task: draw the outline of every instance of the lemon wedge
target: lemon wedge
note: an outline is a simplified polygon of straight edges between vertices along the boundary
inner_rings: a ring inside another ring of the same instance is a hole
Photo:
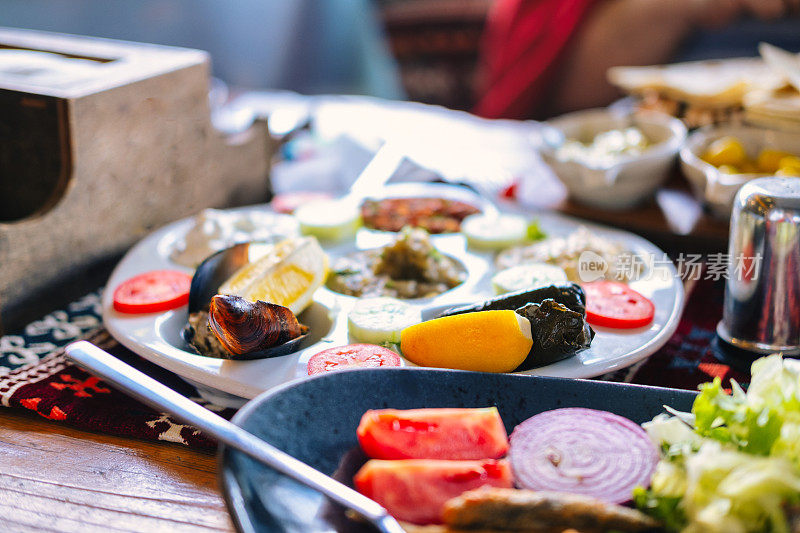
[[[530,321],[510,310],[491,310],[487,311],[467,313],[437,318],[407,327],[401,331],[401,349],[404,357],[420,366],[487,372],[511,372],[525,360],[533,344]]]
[[[296,315],[303,311],[311,302],[315,291],[322,285],[327,275],[328,267],[328,258],[315,237],[301,237],[282,241],[274,245],[263,257],[240,268],[219,288],[219,294],[236,295],[252,301],[260,300],[287,307]]]

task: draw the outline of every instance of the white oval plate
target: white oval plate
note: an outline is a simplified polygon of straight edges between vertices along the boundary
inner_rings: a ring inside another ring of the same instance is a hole
[[[181,336],[181,330],[187,321],[187,306],[163,313],[132,315],[115,312],[112,305],[113,290],[123,281],[142,272],[159,269],[191,270],[174,263],[168,258],[173,246],[192,227],[192,218],[187,218],[164,227],[149,235],[130,250],[113,271],[103,294],[103,317],[106,328],[120,343],[146,359],[175,373],[198,387],[201,393],[210,400],[223,405],[238,406],[262,392],[283,383],[306,377],[306,363],[312,355],[326,348],[349,343],[346,315],[356,298],[337,294],[323,287],[316,292],[313,305],[299,316],[300,320],[318,333],[310,335],[313,344],[287,356],[251,361],[231,361],[202,356],[192,353]],[[655,318],[649,326],[632,330],[618,330],[595,327],[596,335],[590,348],[572,357],[550,365],[522,372],[528,374],[576,378],[588,378],[626,367],[650,355],[666,343],[677,327],[684,299],[683,286],[671,262],[660,260],[665,254],[650,242],[633,234],[588,223],[551,213],[536,214],[544,231],[551,236],[566,235],[582,225],[601,235],[617,240],[637,254],[656,258],[656,263],[646,278],[630,283],[631,287],[650,298],[655,306]],[[493,254],[469,251],[462,234],[433,235],[434,245],[445,253],[461,260],[471,273],[465,283],[437,297],[409,301],[423,309],[433,309],[450,304],[472,303],[493,295],[490,280],[493,273]],[[361,229],[353,242],[325,247],[333,262],[339,256],[355,250],[380,246],[390,241],[394,234]],[[265,205],[238,209],[267,209]]]

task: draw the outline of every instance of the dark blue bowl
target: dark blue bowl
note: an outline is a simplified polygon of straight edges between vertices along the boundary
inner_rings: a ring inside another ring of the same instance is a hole
[[[365,410],[379,408],[474,407],[497,406],[509,433],[522,421],[540,412],[563,407],[584,407],[610,411],[642,424],[662,412],[665,404],[680,410],[690,410],[696,392],[595,381],[503,374],[490,374],[459,371],[405,368],[334,372],[286,386],[258,397],[241,409],[232,420],[245,429],[302,461],[348,484],[365,459],[357,447],[356,428]],[[341,508],[329,502],[325,498],[245,456],[222,446],[220,452],[222,485],[230,512],[238,529],[244,532],[370,531],[367,527],[347,518]]]

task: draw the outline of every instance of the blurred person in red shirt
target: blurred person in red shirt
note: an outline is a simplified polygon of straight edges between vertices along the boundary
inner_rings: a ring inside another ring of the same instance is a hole
[[[727,47],[749,50],[742,55],[753,55],[758,40],[769,40],[758,27],[760,36],[744,48],[741,29],[734,26],[743,19],[775,21],[800,10],[800,0],[497,0],[489,15],[483,43],[477,104],[473,110],[476,114],[489,118],[541,118],[578,109],[606,105],[619,95],[606,80],[606,72],[611,66],[663,64],[678,59],[702,59],[696,53],[675,57],[688,42],[695,47],[710,47],[709,42],[727,43]],[[793,18],[785,32],[800,39],[800,19]],[[734,34],[726,37],[718,32],[720,28],[730,28]],[[696,38],[704,32],[711,34],[711,39]]]

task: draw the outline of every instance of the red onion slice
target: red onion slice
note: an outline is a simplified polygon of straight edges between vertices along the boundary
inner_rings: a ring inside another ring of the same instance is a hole
[[[658,451],[640,426],[627,419],[609,412],[580,408],[565,408],[545,412],[530,418],[517,426],[510,437],[510,459],[516,483],[521,488],[575,493],[591,496],[610,503],[623,503],[631,500],[632,489],[638,485],[648,487],[658,459]]]

